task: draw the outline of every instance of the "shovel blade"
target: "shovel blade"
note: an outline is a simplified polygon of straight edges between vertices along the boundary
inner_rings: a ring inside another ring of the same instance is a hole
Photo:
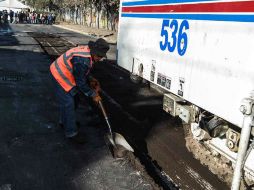
[[[121,134],[117,133],[114,132],[113,136],[114,136],[113,142],[117,145],[121,145],[123,147],[127,150],[133,152],[134,152],[134,150],[126,140]]]

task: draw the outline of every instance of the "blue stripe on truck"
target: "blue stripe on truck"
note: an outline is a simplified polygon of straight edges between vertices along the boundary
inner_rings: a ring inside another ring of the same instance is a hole
[[[129,6],[146,5],[163,4],[170,4],[175,3],[173,4],[189,3],[194,2],[192,3],[201,2],[210,2],[214,1],[219,2],[215,0],[143,0],[145,1],[140,1],[128,2],[124,2],[123,1],[122,6]]]

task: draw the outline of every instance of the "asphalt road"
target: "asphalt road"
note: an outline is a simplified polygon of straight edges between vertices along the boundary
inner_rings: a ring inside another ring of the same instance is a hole
[[[87,143],[83,145],[74,145],[64,138],[63,130],[57,126],[57,107],[54,94],[54,89],[49,72],[49,66],[51,62],[50,57],[44,53],[39,44],[30,36],[28,32],[58,32],[61,36],[78,39],[82,37],[77,34],[47,26],[31,25],[13,25],[11,26],[0,26],[0,126],[0,190],[53,190],[60,189],[64,190],[95,189],[107,189],[111,190],[128,189],[146,189],[148,190],[153,188],[149,182],[145,181],[137,170],[133,169],[128,160],[124,159],[116,160],[112,158],[104,141],[105,128],[103,127],[104,123],[92,124],[91,117],[87,116],[91,112],[87,104],[82,105],[78,111],[78,118],[81,123],[81,129],[86,135]],[[82,36],[84,42],[90,39]]]

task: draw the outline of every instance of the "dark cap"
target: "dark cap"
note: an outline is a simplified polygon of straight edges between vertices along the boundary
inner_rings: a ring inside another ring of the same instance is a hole
[[[106,57],[106,53],[107,53],[109,49],[109,45],[107,41],[101,38],[97,39],[94,43],[93,41],[89,41],[88,45],[91,51],[91,54],[96,55],[100,57]]]

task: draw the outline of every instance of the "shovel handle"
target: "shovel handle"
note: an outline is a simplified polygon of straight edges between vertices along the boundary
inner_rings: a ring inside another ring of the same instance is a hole
[[[113,139],[113,135],[112,131],[108,118],[107,114],[103,105],[101,101],[99,101],[99,107],[101,108],[102,112],[107,124],[111,138]]]
[[[102,111],[103,115],[105,119],[108,119],[108,117],[104,107],[101,101],[99,101],[99,105]]]

